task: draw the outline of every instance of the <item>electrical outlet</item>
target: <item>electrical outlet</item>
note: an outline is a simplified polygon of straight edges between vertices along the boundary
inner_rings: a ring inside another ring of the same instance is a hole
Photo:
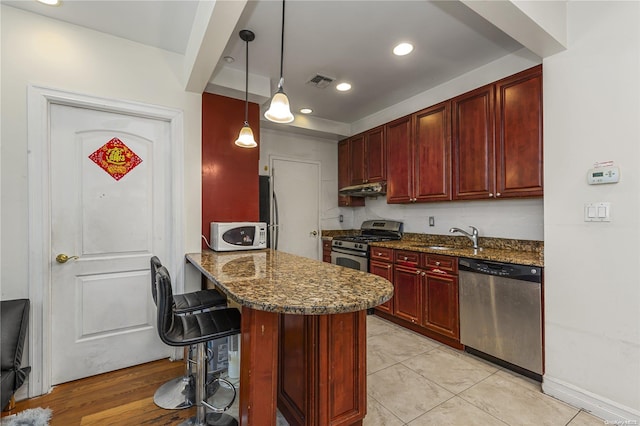
[[[435,226],[435,220],[434,216],[429,216],[428,221],[429,226],[431,227]]]

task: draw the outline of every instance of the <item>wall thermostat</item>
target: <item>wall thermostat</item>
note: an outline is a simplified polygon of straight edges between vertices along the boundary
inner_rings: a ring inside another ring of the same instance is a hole
[[[619,167],[615,166],[607,166],[603,167],[596,167],[589,170],[587,178],[590,185],[601,184],[608,184],[615,183],[619,182],[620,172]]]

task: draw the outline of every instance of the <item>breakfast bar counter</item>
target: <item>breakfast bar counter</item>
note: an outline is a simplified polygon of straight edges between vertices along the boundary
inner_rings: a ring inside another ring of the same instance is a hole
[[[220,252],[206,251],[186,255],[186,259],[198,269],[217,288],[242,307],[240,398],[240,425],[276,425],[276,406],[291,425],[361,425],[366,412],[366,309],[379,305],[393,297],[393,286],[389,281],[374,275],[270,249],[240,252]]]

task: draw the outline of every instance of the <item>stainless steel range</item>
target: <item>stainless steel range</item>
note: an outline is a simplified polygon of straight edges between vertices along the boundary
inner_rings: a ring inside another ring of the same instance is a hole
[[[363,271],[368,272],[369,256],[369,243],[374,242],[397,240],[401,239],[403,234],[403,223],[401,222],[386,220],[369,220],[362,223],[359,235],[346,236],[333,238],[332,242],[331,263]]]

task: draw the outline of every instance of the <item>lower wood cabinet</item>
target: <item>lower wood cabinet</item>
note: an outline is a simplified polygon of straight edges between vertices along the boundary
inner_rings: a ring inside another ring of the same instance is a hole
[[[280,340],[279,347],[278,408],[292,426],[309,425],[359,425],[366,414],[366,311],[328,315],[279,315]]]
[[[329,240],[322,240],[322,258],[323,262],[331,263],[331,252],[332,242]]]
[[[459,340],[459,323],[458,282],[458,277],[453,275],[430,272],[425,272],[423,292],[423,325],[427,328],[435,332],[449,337],[453,339]]]
[[[409,267],[402,265],[395,265],[394,278],[394,315],[398,318],[417,324],[421,324],[422,286],[422,280],[418,269],[413,267]]]
[[[394,279],[394,273],[393,264],[388,262],[383,262],[374,260],[370,260],[369,272],[376,275],[380,276],[388,280],[393,283]],[[376,307],[375,310],[385,312],[390,314],[394,314],[394,299],[393,297],[386,302]]]
[[[391,301],[377,307],[375,311],[380,316],[453,347],[462,349],[459,339],[458,265],[456,257],[429,254],[405,250],[380,249],[373,246],[371,250],[370,272],[388,279],[394,284],[394,295]],[[385,262],[384,259],[393,259],[395,263]]]

